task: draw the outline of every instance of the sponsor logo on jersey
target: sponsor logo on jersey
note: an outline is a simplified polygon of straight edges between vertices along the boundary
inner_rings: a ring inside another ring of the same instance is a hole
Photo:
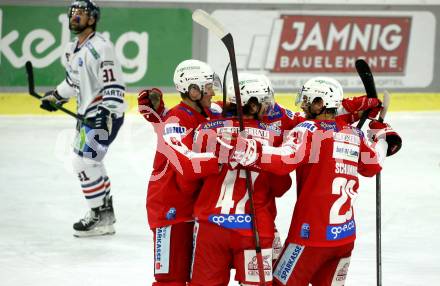
[[[155,257],[154,255],[155,263],[154,261],[155,268],[154,270],[155,274],[165,274],[169,272],[170,239],[171,233],[171,226],[156,228],[155,251]]]
[[[248,214],[217,214],[215,215],[210,215],[208,218],[209,221],[218,225],[218,226],[230,229],[251,229],[252,227],[252,216]]]
[[[300,245],[289,243],[280,259],[276,268],[274,272],[274,277],[278,279],[282,284],[286,285],[286,284],[292,273],[294,268],[300,257],[305,247]]]
[[[336,122],[320,122],[319,124],[322,129],[326,131],[328,130],[332,130],[337,131],[337,129]]]
[[[238,127],[221,127],[217,129],[217,133],[220,134],[226,133],[233,134],[238,134],[240,132],[240,128]]]
[[[294,119],[294,112],[290,111],[292,110],[286,109],[285,108],[285,112],[287,116],[291,119]]]
[[[339,142],[334,142],[333,147],[333,158],[336,159],[348,160],[354,162],[358,162],[360,153],[359,150],[359,146],[356,146]]]
[[[326,228],[326,239],[331,241],[338,240],[354,235],[356,232],[356,227],[354,219],[351,219],[343,224],[337,225],[328,225]]]
[[[175,134],[185,134],[186,130],[186,128],[181,126],[166,126],[165,128],[164,135]]]
[[[303,122],[297,125],[296,128],[303,128],[308,130],[312,132],[313,132],[318,128],[313,124],[315,123],[308,121],[304,121],[306,122]]]
[[[108,66],[114,66],[114,62],[112,61],[102,61],[100,67],[102,68]]]
[[[354,134],[338,133],[334,133],[333,136],[334,140],[339,142],[348,143],[356,145],[360,145],[360,140],[359,136]]]
[[[300,236],[300,237],[305,239],[309,239],[310,235],[310,225],[307,223],[303,223],[301,227]]]
[[[244,250],[245,281],[250,282],[259,282],[259,275],[258,262],[255,250]],[[272,249],[262,249],[263,267],[266,282],[272,281]]]
[[[95,59],[99,59],[100,57],[99,53],[96,51],[94,47],[90,41],[88,41],[85,45],[92,54]]]
[[[224,126],[224,121],[222,120],[215,120],[217,121],[213,121],[204,123],[202,129],[211,129],[216,128],[222,126]]]
[[[337,162],[335,166],[335,173],[339,174],[343,174],[357,177],[358,173],[358,169],[357,166],[346,164],[345,163]]]
[[[106,88],[102,93],[103,97],[111,96],[114,97],[123,98],[124,96],[124,91],[120,89]]]
[[[246,128],[245,131],[245,133],[249,135],[253,138],[260,138],[267,139],[267,141],[270,137],[270,135],[269,131],[263,129],[253,128]]]

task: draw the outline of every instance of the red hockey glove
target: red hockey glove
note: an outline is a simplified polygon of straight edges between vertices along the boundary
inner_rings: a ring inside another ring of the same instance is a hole
[[[157,123],[160,122],[165,113],[165,108],[164,104],[162,91],[156,88],[143,90],[139,93],[138,98],[138,108],[139,112],[143,115],[146,120],[153,123]]]
[[[233,167],[239,164],[243,166],[253,166],[260,159],[262,151],[262,143],[254,139],[247,139],[241,136],[238,136],[236,146],[232,153],[230,160],[230,165]]]
[[[388,145],[387,152],[387,156],[393,155],[399,151],[402,145],[402,139],[389,124],[381,122],[377,120],[372,120],[369,124],[370,130],[368,130],[368,135],[372,140],[376,142],[380,139],[384,139]]]
[[[378,114],[382,108],[382,104],[380,100],[377,98],[369,98],[365,95],[363,96],[345,99],[343,99],[342,104],[345,110],[349,113],[355,113],[360,111],[364,111],[370,109],[370,112],[368,116],[370,118],[375,118]]]

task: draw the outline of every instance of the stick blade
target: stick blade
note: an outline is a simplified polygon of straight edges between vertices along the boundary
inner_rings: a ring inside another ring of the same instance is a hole
[[[362,81],[367,94],[367,97],[372,98],[377,98],[377,94],[373,76],[369,66],[368,65],[363,59],[357,59],[355,63],[356,70]]]
[[[212,31],[218,37],[221,39],[227,35],[228,33],[220,22],[205,11],[201,9],[197,9],[193,12],[192,17],[193,21],[194,21],[204,27],[210,31]]]
[[[382,102],[382,107],[383,107],[381,111],[380,112],[379,117],[379,121],[383,122],[385,118],[385,116],[388,110],[390,104],[391,98],[391,97],[390,93],[386,90],[384,90],[384,94]]]

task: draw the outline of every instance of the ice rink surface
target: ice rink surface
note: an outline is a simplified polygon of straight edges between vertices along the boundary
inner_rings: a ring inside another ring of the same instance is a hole
[[[79,183],[70,166],[71,143],[73,139],[75,122],[68,117],[0,117],[0,183],[0,285],[9,286],[77,285],[98,286],[129,285],[133,286],[150,285],[153,279],[152,248],[152,236],[147,224],[145,208],[146,188],[156,145],[153,129],[138,116],[132,115],[126,117],[126,122],[105,160],[108,172],[111,179],[115,210],[117,218],[116,236],[77,239],[72,236],[72,224],[86,213],[87,206],[79,187]],[[382,175],[382,186],[383,286],[397,286],[440,285],[440,113],[389,113],[388,120],[403,137],[403,149],[395,156],[387,159]],[[355,210],[358,230],[358,237],[352,258],[346,286],[365,286],[376,285],[375,268],[375,179],[362,179]],[[279,209],[277,225],[284,238],[287,233],[296,193],[292,190],[277,202]]]

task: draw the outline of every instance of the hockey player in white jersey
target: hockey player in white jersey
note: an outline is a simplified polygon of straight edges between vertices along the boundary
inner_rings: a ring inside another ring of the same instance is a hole
[[[125,86],[122,80],[122,72],[119,64],[115,56],[113,45],[95,30],[100,16],[100,9],[92,0],[73,1],[68,11],[69,23],[69,29],[77,36],[75,40],[69,43],[63,55],[63,63],[66,68],[66,77],[54,90],[47,92],[42,99],[41,108],[50,111],[57,111],[56,105],[60,106],[68,101],[70,97],[76,96],[77,104],[77,114],[85,118],[87,124],[78,121],[77,128],[78,133],[75,140],[73,166],[79,178],[83,193],[91,209],[84,218],[73,224],[74,235],[78,237],[111,234],[115,233],[114,227],[115,219],[110,191],[110,181],[108,177],[102,160],[106,153],[109,146],[115,138],[123,122],[126,105],[124,99]]]

